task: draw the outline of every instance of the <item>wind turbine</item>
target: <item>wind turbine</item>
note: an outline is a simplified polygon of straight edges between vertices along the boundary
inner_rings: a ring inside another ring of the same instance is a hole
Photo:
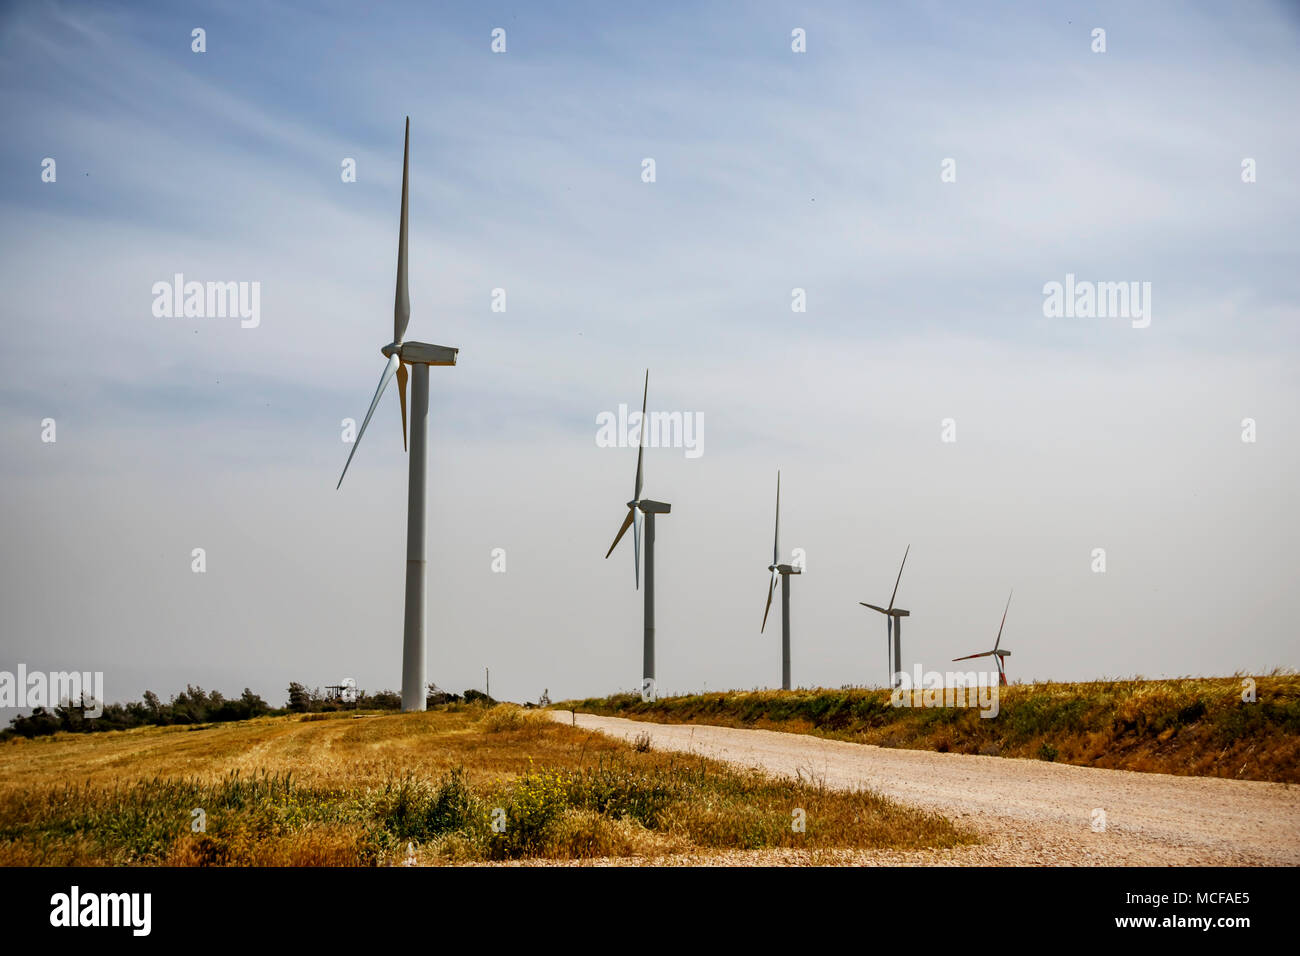
[[[790,589],[789,574],[801,574],[801,569],[790,564],[779,564],[779,512],[780,490],[780,472],[778,469],[777,481],[774,545],[773,560],[768,569],[771,573],[769,588],[763,621],[760,633],[764,632],[776,584],[778,573],[781,579],[782,623],[782,690],[789,690],[791,685],[790,674]]]
[[[1012,653],[1008,650],[999,649],[1002,634],[1012,594],[1009,594],[1008,600],[1000,626],[994,648],[990,651],[965,656],[953,659],[954,662],[988,656],[993,656],[996,661],[1001,684],[1005,686],[1007,682],[1004,666],[1004,658]]]
[[[638,456],[633,499],[627,503],[628,512],[606,555],[607,560],[630,526],[634,528],[634,564],[637,588],[640,589],[640,559],[641,515],[645,516],[646,573],[646,586],[644,594],[643,674],[642,697],[654,695],[655,665],[654,643],[655,633],[654,604],[654,564],[655,518],[657,514],[668,514],[671,510],[671,504],[641,498],[643,475],[643,456],[647,433],[646,403],[648,395],[648,368],[646,372],[638,445]]]
[[[910,616],[910,611],[893,607],[901,576],[910,548],[910,544],[905,551],[889,606],[885,608],[863,602],[858,602],[863,606],[886,615],[887,621],[887,656],[891,658],[888,670],[891,687],[898,687],[901,671],[901,618]],[[892,656],[890,652],[891,636],[892,638]]]
[[[425,601],[426,597],[425,554],[426,449],[430,366],[455,366],[458,348],[403,340],[411,315],[407,280],[408,220],[409,117],[406,123],[394,317],[394,340],[380,350],[387,360],[378,386],[337,485],[338,490],[382,394],[392,377],[397,376],[402,418],[404,450],[406,446],[407,414],[407,365],[411,365],[411,427],[409,457],[407,551],[403,644],[402,707],[403,711],[421,711],[426,708],[425,685]]]

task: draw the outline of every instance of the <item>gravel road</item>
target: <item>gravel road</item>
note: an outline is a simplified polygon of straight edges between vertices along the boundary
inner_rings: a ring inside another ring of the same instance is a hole
[[[770,856],[737,854],[735,860],[700,859],[661,862],[803,863],[816,862],[891,865],[1300,865],[1300,788],[1284,784],[1096,769],[1040,761],[884,748],[788,733],[684,724],[662,724],[578,713],[576,726],[630,740],[647,733],[654,749],[695,753],[780,776],[804,775],[836,788],[869,789],[909,804],[932,809],[979,833],[985,842],[975,847],[938,851],[845,852],[806,860],[797,850]],[[1104,812],[1104,830],[1094,830],[1097,811]],[[552,712],[556,720],[571,723],[570,712]]]

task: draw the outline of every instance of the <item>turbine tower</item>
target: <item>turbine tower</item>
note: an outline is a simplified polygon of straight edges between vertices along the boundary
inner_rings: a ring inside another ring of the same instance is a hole
[[[910,544],[905,551],[889,606],[885,608],[863,602],[858,602],[863,606],[884,614],[887,619],[887,656],[891,658],[888,671],[891,688],[899,685],[901,669],[901,618],[910,616],[910,611],[893,607],[902,573],[910,548]],[[890,651],[892,637],[892,655]]]
[[[1007,681],[1004,666],[1004,659],[1012,653],[1008,650],[999,649],[1002,634],[1012,594],[1009,594],[1008,600],[996,639],[994,648],[990,651],[965,656],[953,659],[953,662],[989,656],[994,656],[997,666],[1001,685],[1007,685]]]
[[[458,348],[404,340],[410,314],[407,273],[408,225],[409,117],[406,122],[394,316],[394,339],[380,350],[387,360],[378,386],[337,485],[338,490],[382,394],[392,377],[397,376],[402,419],[404,450],[406,446],[407,414],[407,366],[411,365],[411,429],[409,455],[407,546],[402,675],[402,710],[421,711],[426,708],[425,683],[425,611],[426,589],[425,562],[427,432],[430,366],[455,366]]]
[[[643,393],[643,403],[638,444],[638,456],[633,499],[627,503],[628,512],[605,557],[609,557],[630,526],[634,528],[634,561],[636,585],[640,589],[640,559],[641,515],[645,516],[646,573],[646,586],[644,594],[644,620],[642,697],[653,696],[655,689],[655,666],[654,569],[655,515],[670,513],[671,504],[642,498],[643,476],[643,456],[647,433],[646,403],[648,395],[648,372],[647,368]]]
[[[782,622],[782,690],[789,690],[791,686],[790,667],[790,574],[801,574],[801,569],[790,564],[781,564],[779,560],[779,513],[780,491],[780,473],[778,469],[777,480],[774,544],[772,564],[767,568],[771,573],[769,588],[763,621],[760,633],[765,632],[765,627],[772,601],[778,574],[781,579]]]

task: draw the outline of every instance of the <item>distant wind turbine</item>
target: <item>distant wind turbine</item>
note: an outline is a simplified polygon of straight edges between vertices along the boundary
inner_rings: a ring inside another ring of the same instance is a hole
[[[887,619],[887,656],[891,658],[888,671],[891,688],[900,684],[901,664],[901,618],[910,616],[910,611],[895,608],[894,605],[903,569],[910,549],[910,544],[905,551],[889,606],[885,608],[863,602],[858,602],[863,606],[884,614]],[[891,636],[892,638],[892,656],[890,652]]]
[[[782,690],[789,690],[791,686],[790,667],[790,591],[789,574],[801,574],[801,569],[790,564],[781,564],[779,556],[780,484],[780,473],[778,469],[777,480],[774,544],[772,564],[767,568],[771,573],[769,588],[763,621],[760,633],[765,632],[765,627],[770,609],[778,575],[781,579],[782,625]]]
[[[425,684],[425,601],[426,597],[425,554],[426,448],[430,366],[455,366],[458,348],[402,341],[411,315],[407,280],[408,218],[409,126],[407,116],[405,137],[393,341],[380,350],[388,360],[378,386],[337,485],[338,490],[382,394],[392,377],[397,376],[401,408],[404,448],[406,444],[407,414],[407,365],[412,366],[412,415],[409,458],[407,552],[405,592],[402,682],[402,710],[421,711],[426,707]]]
[[[999,674],[1001,685],[1007,685],[1007,681],[1004,666],[1004,658],[1011,655],[1010,650],[999,649],[1002,634],[1012,594],[1009,594],[1008,600],[996,639],[994,648],[990,651],[965,656],[953,659],[954,662],[964,660],[990,656],[995,658]]]
[[[670,514],[671,504],[641,498],[643,478],[643,457],[647,432],[646,405],[648,394],[648,368],[645,379],[638,445],[638,456],[633,499],[627,503],[628,512],[605,557],[609,557],[630,526],[634,528],[634,562],[636,585],[640,589],[640,559],[641,515],[645,518],[646,571],[644,599],[643,676],[642,692],[653,694],[655,675],[654,563],[655,525],[656,514]]]

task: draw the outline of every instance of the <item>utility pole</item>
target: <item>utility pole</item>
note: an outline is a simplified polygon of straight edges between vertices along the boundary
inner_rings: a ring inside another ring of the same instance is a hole
[[[485,667],[485,673],[486,695],[490,700],[490,670]]]

